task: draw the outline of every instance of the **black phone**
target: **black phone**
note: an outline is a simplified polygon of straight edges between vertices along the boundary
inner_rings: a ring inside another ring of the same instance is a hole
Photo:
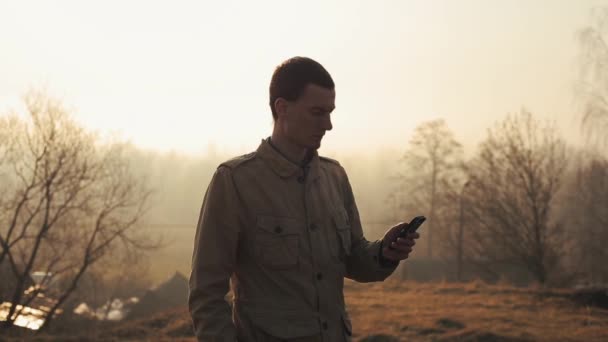
[[[407,226],[405,226],[400,230],[398,235],[394,242],[396,242],[396,239],[400,237],[404,238],[410,233],[416,232],[417,230],[426,219],[424,216],[415,216],[410,222]],[[388,248],[390,249],[394,249],[393,247],[389,245]]]
[[[411,220],[409,224],[401,229],[398,235],[398,237],[404,238],[408,235],[407,234],[416,232],[417,230],[422,224],[426,219],[425,216],[416,216]]]

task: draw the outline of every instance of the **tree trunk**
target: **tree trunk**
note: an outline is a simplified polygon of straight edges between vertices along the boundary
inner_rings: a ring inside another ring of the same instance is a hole
[[[77,287],[79,281],[82,276],[90,264],[90,263],[85,261],[81,268],[72,281],[69,288],[62,295],[51,309],[48,314],[46,318],[40,327],[38,332],[48,329],[50,327],[50,323],[54,317],[56,311],[68,298]]]
[[[21,274],[18,278],[16,286],[11,301],[11,306],[5,322],[4,321],[4,326],[8,328],[12,326],[16,317],[12,317],[15,313],[17,305],[20,303],[23,296],[25,281],[30,277],[30,273],[37,255],[42,239],[45,234],[46,230],[48,226],[44,224],[40,233],[37,237],[33,250],[27,265]]]
[[[437,173],[437,169],[436,162],[437,161],[433,160],[433,164],[431,184],[431,192],[430,211],[429,224],[427,228],[428,233],[427,236],[427,257],[432,260],[433,257],[433,242],[435,222],[434,223],[435,215],[435,207],[436,191]]]

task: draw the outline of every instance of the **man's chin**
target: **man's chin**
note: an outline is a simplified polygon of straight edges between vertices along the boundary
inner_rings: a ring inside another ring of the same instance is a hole
[[[321,146],[321,142],[319,141],[314,143],[313,143],[309,145],[309,149],[316,150],[318,150]]]
[[[321,144],[321,140],[309,140],[299,145],[300,146],[308,150],[316,150],[320,148]]]

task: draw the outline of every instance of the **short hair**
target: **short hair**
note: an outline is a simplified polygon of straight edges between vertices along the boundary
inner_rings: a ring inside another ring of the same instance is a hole
[[[289,59],[277,66],[272,76],[269,89],[270,105],[274,121],[278,118],[274,105],[276,99],[283,98],[289,101],[294,101],[298,99],[308,84],[314,84],[332,90],[336,87],[331,76],[323,66],[319,63],[310,58],[297,56]]]

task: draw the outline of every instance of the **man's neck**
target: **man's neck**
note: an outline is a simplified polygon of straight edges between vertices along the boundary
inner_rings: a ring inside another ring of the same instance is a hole
[[[283,139],[277,135],[273,133],[269,141],[272,146],[287,159],[292,162],[298,165],[302,165],[302,164],[308,156],[308,150],[294,145],[285,139]]]

